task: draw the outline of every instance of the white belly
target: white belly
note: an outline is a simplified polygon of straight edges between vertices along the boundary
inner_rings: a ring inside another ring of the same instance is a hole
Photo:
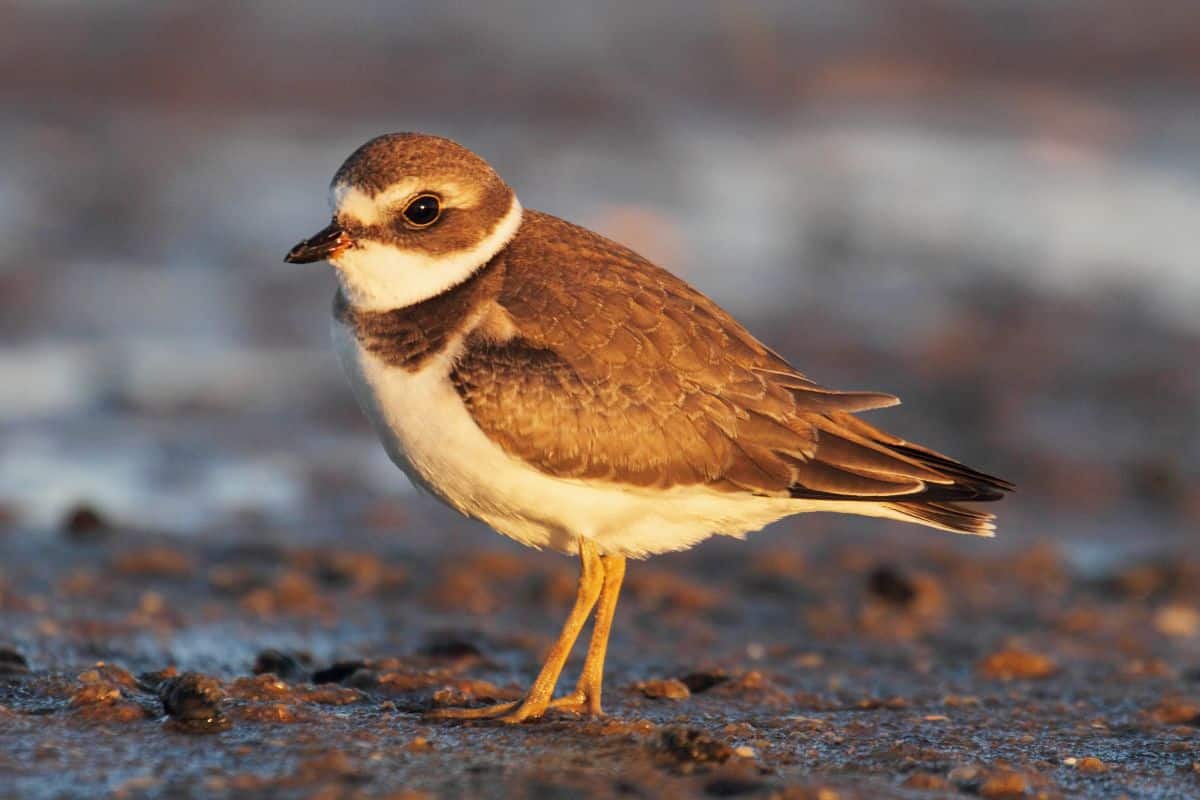
[[[390,457],[412,480],[463,513],[528,546],[574,552],[578,536],[594,540],[601,551],[637,557],[686,548],[713,534],[742,535],[789,514],[812,509],[795,500],[722,493],[698,487],[686,487],[664,492],[558,478],[545,474],[506,453],[477,427],[448,378],[456,345],[415,373],[389,366],[359,346],[352,333],[335,320],[333,329],[336,348],[362,408],[371,421]]]

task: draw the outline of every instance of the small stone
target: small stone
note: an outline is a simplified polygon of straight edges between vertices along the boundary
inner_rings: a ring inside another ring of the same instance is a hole
[[[120,667],[99,662],[94,667],[78,675],[76,679],[81,686],[70,696],[70,701],[82,718],[99,722],[128,722],[144,719],[145,713],[140,705],[127,699],[123,689],[133,691],[138,688],[137,682],[129,672]]]
[[[62,531],[71,538],[81,540],[100,538],[111,532],[112,528],[110,524],[98,510],[86,504],[81,504],[72,508],[65,514],[61,524]]]
[[[365,699],[365,695],[356,689],[342,686],[324,685],[305,690],[302,698],[308,702],[322,705],[339,706],[347,705],[359,702]]]
[[[0,647],[0,677],[14,677],[24,675],[29,673],[29,666],[27,661],[22,654],[13,648],[5,647]]]
[[[997,800],[1006,800],[1010,798],[1021,798],[1025,796],[1031,787],[1027,778],[1019,772],[1006,770],[997,773],[986,779],[979,790],[980,796]]]
[[[219,725],[222,721],[220,706],[225,696],[220,684],[216,679],[193,672],[187,672],[166,681],[159,687],[159,698],[165,711],[172,719],[190,726]]]
[[[313,673],[312,680],[313,684],[334,683],[341,683],[366,665],[362,660],[347,661],[337,662],[326,668]]]
[[[99,682],[87,682],[71,696],[71,704],[78,707],[94,705],[115,703],[121,699],[121,692],[117,687],[107,683]]]
[[[169,666],[164,669],[152,672],[140,673],[137,677],[137,688],[150,693],[157,695],[160,688],[165,682],[173,678],[177,677],[178,673],[175,667]]]
[[[769,687],[770,683],[764,674],[756,670],[750,670],[741,675],[735,680],[728,684],[727,687],[734,690],[753,691],[757,691],[765,689]]]
[[[1058,672],[1058,665],[1047,656],[1027,651],[1015,649],[1008,649],[991,654],[979,663],[978,670],[985,677],[1001,680],[1028,679],[1044,679],[1052,676]]]
[[[153,547],[125,553],[114,559],[113,570],[120,575],[154,577],[176,577],[189,574],[194,568],[189,558],[181,552],[165,547]]]
[[[1186,638],[1195,636],[1200,630],[1200,611],[1193,607],[1180,605],[1166,605],[1156,611],[1153,618],[1154,627],[1161,633],[1167,636],[1179,638]]]
[[[283,698],[291,698],[294,694],[293,688],[272,673],[263,673],[252,678],[244,677],[234,680],[229,687],[228,693],[231,698],[238,700],[260,702],[276,700]]]
[[[257,704],[241,707],[236,707],[231,711],[239,721],[251,723],[271,723],[290,724],[310,720],[310,715],[302,713],[300,709],[294,708],[282,703],[269,703],[267,704]]]
[[[947,777],[950,782],[956,785],[961,786],[969,784],[977,779],[980,775],[980,771],[978,767],[971,765],[965,765],[953,768],[950,772]]]
[[[690,673],[684,676],[680,680],[692,694],[699,694],[728,681],[730,677],[723,669]]]
[[[1078,762],[1078,770],[1082,772],[1095,773],[1104,773],[1108,771],[1108,766],[1098,758],[1089,756],[1084,758]]]
[[[634,688],[648,698],[655,699],[682,700],[690,697],[691,693],[686,684],[677,679],[643,681],[635,684]]]
[[[868,577],[867,585],[869,593],[879,599],[900,607],[904,607],[910,604],[916,596],[916,589],[906,576],[896,568],[886,565],[882,565],[875,568]]]
[[[437,690],[431,695],[431,703],[435,708],[448,707],[465,707],[469,705],[472,699],[470,694],[456,687],[447,686]]]
[[[872,697],[861,698],[853,706],[858,710],[875,710],[879,709],[898,710],[902,710],[909,707],[909,701],[905,698],[898,696],[884,699]]]
[[[1163,699],[1157,707],[1150,714],[1160,723],[1172,725],[1187,725],[1200,727],[1200,702],[1174,697],[1168,697]]]
[[[371,691],[380,685],[380,677],[378,672],[369,668],[359,668],[348,677],[341,683],[345,686],[363,691]]]
[[[735,751],[727,744],[711,736],[700,729],[683,727],[671,727],[661,732],[658,742],[658,750],[679,762],[694,763],[723,763],[735,755]]]
[[[287,653],[274,649],[266,649],[257,655],[252,670],[255,675],[272,674],[283,680],[301,680],[306,676],[307,671],[298,658]]]
[[[432,694],[431,702],[434,707],[467,706],[477,702],[488,704],[520,699],[521,695],[520,691],[515,689],[503,689],[487,681],[468,679],[458,679],[438,689]]]
[[[949,782],[941,776],[934,773],[926,772],[917,772],[908,776],[902,784],[904,788],[935,791],[945,791],[949,790],[950,786]]]

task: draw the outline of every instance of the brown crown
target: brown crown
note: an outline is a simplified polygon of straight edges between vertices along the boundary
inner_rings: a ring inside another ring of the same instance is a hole
[[[411,230],[398,216],[369,225],[355,224],[354,220],[338,220],[355,239],[376,241],[434,256],[471,248],[491,232],[512,206],[513,192],[487,162],[464,147],[446,138],[416,133],[391,133],[374,138],[357,149],[343,164],[334,176],[333,185],[353,187],[372,195],[384,192],[400,181],[415,178],[421,181],[417,191],[440,195],[439,188],[449,185],[468,186],[477,191],[475,204],[468,208],[445,208],[439,222],[425,230]]]

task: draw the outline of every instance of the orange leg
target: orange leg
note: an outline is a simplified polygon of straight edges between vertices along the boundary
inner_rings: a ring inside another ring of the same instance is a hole
[[[604,579],[597,605],[592,636],[579,680],[573,693],[552,703],[552,707],[597,716],[603,716],[601,701],[604,665],[609,637],[626,566],[626,559],[622,556],[603,556],[602,560],[604,569]]]
[[[434,718],[469,719],[496,719],[509,723],[516,723],[539,717],[550,707],[554,689],[565,663],[605,584],[606,570],[594,544],[588,540],[580,539],[581,572],[575,602],[558,638],[552,647],[540,672],[522,700],[478,708],[447,708],[434,710],[428,715]],[[600,656],[602,664],[603,650],[601,646]]]

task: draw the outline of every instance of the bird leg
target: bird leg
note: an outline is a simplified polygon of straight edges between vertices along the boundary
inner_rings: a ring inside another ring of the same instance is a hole
[[[580,538],[581,575],[578,584],[576,600],[557,640],[551,649],[538,675],[522,700],[478,708],[446,708],[433,710],[428,716],[435,718],[470,719],[496,719],[509,723],[516,723],[539,717],[550,707],[554,689],[569,654],[599,597],[605,582],[606,570],[593,542]],[[601,661],[604,655],[601,647]]]
[[[579,680],[575,689],[571,694],[552,702],[553,708],[598,716],[603,716],[601,701],[604,665],[608,641],[626,566],[625,556],[601,556],[604,572],[604,580],[596,607],[592,636]]]

